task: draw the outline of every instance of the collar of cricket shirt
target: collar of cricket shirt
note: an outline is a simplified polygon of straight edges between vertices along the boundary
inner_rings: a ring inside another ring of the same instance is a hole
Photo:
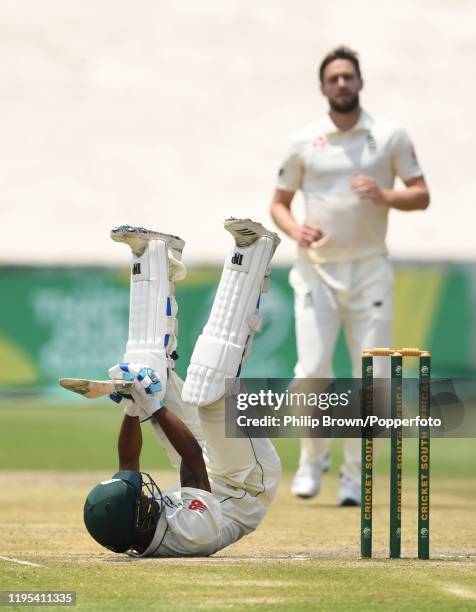
[[[155,534],[147,548],[141,556],[154,556],[154,555],[160,547],[162,543],[168,528],[168,524],[166,516],[165,507],[164,505],[164,510],[161,515],[158,522]]]
[[[142,553],[138,553],[134,551],[128,551],[129,556],[138,557],[143,557],[154,556],[154,555],[160,547],[162,543],[168,528],[168,524],[166,516],[165,507],[160,516],[154,535],[152,539],[147,547]]]
[[[357,122],[353,127],[348,130],[340,130],[334,123],[328,113],[325,115],[322,124],[322,130],[324,134],[328,135],[332,134],[336,134],[351,133],[357,131],[370,131],[373,123],[373,118],[363,109],[361,109],[361,113]]]

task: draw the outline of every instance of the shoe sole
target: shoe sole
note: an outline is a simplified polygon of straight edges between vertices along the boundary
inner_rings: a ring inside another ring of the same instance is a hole
[[[293,493],[293,496],[302,499],[311,499],[317,496],[317,492],[316,494],[306,495],[295,493]]]
[[[295,497],[303,499],[310,499],[315,497],[319,495],[320,491],[320,489],[318,489],[314,492],[308,493],[297,492],[291,488],[291,494]]]
[[[269,237],[273,242],[273,255],[281,240],[276,233],[266,229],[263,225],[250,219],[239,219],[231,217],[225,221],[224,226],[226,230],[230,232],[235,240],[236,245],[240,247],[248,247],[261,237]]]
[[[340,502],[339,505],[341,507],[360,507],[361,504],[355,500],[350,498],[346,498]]]
[[[123,242],[129,245],[136,256],[140,257],[143,253],[148,243],[153,240],[160,240],[166,243],[167,247],[178,253],[179,259],[185,245],[185,242],[177,236],[163,233],[141,227],[124,225],[112,229],[110,235],[112,239],[117,242]]]

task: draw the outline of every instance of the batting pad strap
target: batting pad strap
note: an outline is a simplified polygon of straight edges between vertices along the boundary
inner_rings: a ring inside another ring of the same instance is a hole
[[[199,406],[206,406],[221,398],[225,392],[225,377],[235,378],[239,374],[243,360],[247,353],[247,346],[251,346],[252,335],[261,328],[262,321],[258,312],[260,295],[263,289],[264,280],[269,271],[269,264],[277,243],[272,236],[260,235],[253,243],[242,246],[235,245],[227,257],[217,292],[207,324],[198,340],[187,371],[187,376],[182,393],[183,401]]]
[[[260,332],[262,328],[263,323],[263,319],[261,315],[258,314],[260,313],[254,313],[248,317],[248,323],[251,331]]]
[[[192,355],[191,361],[197,368],[204,367],[221,372],[225,375],[234,377],[236,374],[236,362],[240,363],[244,347],[209,336],[201,335],[199,336]]]

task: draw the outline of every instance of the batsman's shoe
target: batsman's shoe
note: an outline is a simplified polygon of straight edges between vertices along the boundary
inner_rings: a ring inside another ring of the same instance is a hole
[[[330,455],[327,453],[323,460],[319,460],[308,463],[303,463],[298,469],[292,482],[291,491],[294,496],[305,499],[309,499],[319,494],[322,474],[329,468],[330,462]]]
[[[182,239],[177,236],[166,234],[140,227],[126,225],[122,225],[111,230],[111,239],[118,242],[123,242],[129,245],[134,254],[139,257],[143,254],[148,243],[153,240],[160,240],[166,243],[168,248],[180,254],[182,253],[185,243]]]
[[[224,225],[225,229],[231,233],[237,246],[242,247],[248,247],[261,237],[265,236],[269,238],[273,241],[273,246],[272,255],[281,241],[278,235],[274,232],[268,230],[261,224],[250,219],[238,218],[231,217],[226,219]]]
[[[353,507],[361,505],[361,490],[360,483],[351,478],[345,474],[341,474],[340,477],[338,499],[338,505],[344,507]]]

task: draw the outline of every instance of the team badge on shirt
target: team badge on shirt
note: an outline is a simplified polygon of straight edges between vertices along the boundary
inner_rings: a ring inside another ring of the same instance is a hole
[[[323,135],[318,135],[313,141],[312,145],[315,148],[321,149],[326,147],[328,143],[327,138]]]

